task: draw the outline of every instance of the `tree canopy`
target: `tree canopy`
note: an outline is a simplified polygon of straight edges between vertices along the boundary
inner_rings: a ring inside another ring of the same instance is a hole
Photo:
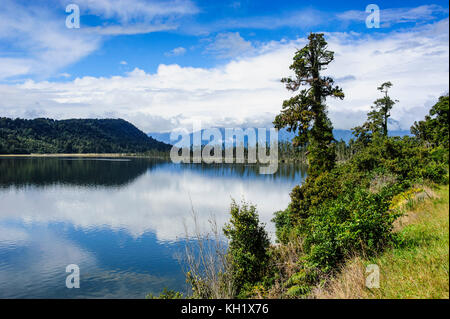
[[[448,149],[449,145],[449,94],[440,97],[438,102],[432,107],[428,114],[423,121],[415,122],[411,129],[411,133],[415,135],[423,142],[427,142],[435,146],[442,146]]]
[[[325,170],[333,169],[335,162],[335,149],[333,144],[334,140],[332,130],[332,125],[327,115],[327,111],[325,102],[327,97],[344,98],[343,90],[334,84],[334,80],[330,77],[321,75],[321,71],[326,70],[327,65],[334,61],[334,52],[328,50],[323,34],[311,33],[308,38],[309,42],[305,47],[297,51],[290,68],[294,73],[294,77],[288,77],[281,80],[285,84],[287,89],[294,92],[305,86],[298,94],[283,102],[282,110],[280,114],[275,117],[274,126],[279,129],[287,127],[288,131],[297,132],[297,136],[293,139],[293,144],[297,146],[308,144],[309,176],[313,175]]]
[[[367,121],[360,126],[353,128],[353,134],[357,137],[357,141],[362,143],[365,145],[372,140],[373,137],[380,136],[384,138],[388,136],[388,120],[391,115],[390,112],[391,110],[398,100],[392,100],[388,94],[388,90],[392,87],[392,83],[388,81],[383,83],[377,88],[380,92],[384,93],[384,96],[374,101],[374,103],[371,107],[371,111],[367,115]]]

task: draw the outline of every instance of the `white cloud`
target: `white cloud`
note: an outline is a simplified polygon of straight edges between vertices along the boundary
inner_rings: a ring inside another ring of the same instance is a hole
[[[30,59],[24,58],[19,58],[1,57],[0,55],[0,70],[2,71],[0,74],[0,79],[7,78],[19,75],[29,74],[32,68],[34,60]]]
[[[81,20],[81,29],[69,29],[65,27],[65,20],[67,16],[64,10],[65,6],[74,1],[54,0],[60,4],[59,10],[38,2],[26,4],[9,0],[4,0],[1,5],[0,14],[0,43],[9,49],[4,52],[0,52],[0,80],[6,80],[33,75],[38,78],[47,78],[56,74],[61,69],[80,60],[98,49],[106,36],[140,34],[163,31],[173,30],[177,28],[177,18],[186,15],[195,14],[198,10],[190,0],[173,0],[169,2],[136,0],[80,0],[76,2],[82,13],[98,15],[103,22],[101,26],[85,26]],[[115,19],[116,23],[109,23],[109,19]]]
[[[80,0],[76,2],[83,14],[97,15],[104,21],[102,25],[93,27],[84,26],[82,31],[105,36],[143,34],[154,32],[174,30],[178,27],[178,20],[182,17],[196,14],[200,11],[193,2],[189,0],[171,0],[167,1],[157,0]],[[61,0],[64,6],[72,2],[71,0]]]
[[[127,65],[128,63],[127,62],[123,60],[123,62],[122,60],[119,64],[123,65]]]
[[[228,58],[250,53],[253,52],[254,49],[250,41],[243,39],[238,32],[230,32],[228,33],[219,33],[215,38],[205,49],[205,53],[209,53],[214,55],[219,58]]]
[[[291,95],[278,80],[290,74],[289,67],[296,49],[305,45],[306,39],[302,38],[294,41],[269,42],[257,48],[251,57],[239,57],[220,67],[210,68],[182,67],[178,65],[160,65],[155,73],[148,73],[138,68],[123,76],[78,78],[69,82],[28,81],[18,85],[0,85],[0,110],[4,116],[21,117],[31,114],[41,114],[56,118],[81,117],[122,117],[132,122],[145,131],[166,131],[176,128],[190,128],[193,120],[201,120],[205,127],[220,126],[269,125],[281,108],[282,101]],[[394,85],[391,91],[392,96],[400,101],[393,109],[392,118],[400,122],[403,129],[408,129],[414,120],[421,119],[440,95],[448,91],[449,59],[448,18],[437,23],[401,32],[394,32],[369,36],[351,33],[327,33],[329,48],[335,51],[335,60],[326,72],[339,80],[337,84],[343,87],[346,97],[343,101],[337,100],[328,101],[330,116],[336,128],[343,129],[350,128],[361,123],[374,100],[379,97],[377,87],[384,81],[391,81]]]
[[[175,30],[178,27],[175,25],[170,23],[150,25],[139,23],[140,24],[124,25],[109,25],[90,27],[83,27],[81,30],[82,33],[89,34],[104,36],[131,35],[142,34],[165,31]]]
[[[448,10],[438,5],[422,5],[422,6],[411,8],[399,8],[389,9],[380,8],[380,17],[381,27],[389,27],[395,24],[406,23],[421,23],[433,20],[440,14],[448,13]],[[338,20],[347,21],[358,21],[360,22],[365,21],[368,15],[365,11],[352,10],[337,14]]]
[[[123,25],[131,22],[140,21],[150,22],[159,17],[169,17],[196,14],[199,10],[193,2],[189,0],[170,0],[166,1],[148,0],[77,0],[77,5],[79,5],[80,9],[88,13],[101,16],[107,19],[118,19]],[[62,3],[68,4],[71,3],[71,0],[66,0]]]
[[[186,53],[186,49],[183,47],[177,47],[170,51],[165,53],[165,55],[170,57],[171,56],[180,56],[185,54]]]
[[[0,53],[0,79],[4,79],[32,74],[45,78],[51,75],[61,68],[75,62],[96,50],[100,44],[100,39],[97,35],[83,33],[76,29],[67,29],[64,24],[65,15],[56,16],[43,7],[31,5],[27,7],[9,0],[4,0],[0,12],[0,41],[9,47],[9,51],[14,52],[14,56],[9,56],[8,53]]]

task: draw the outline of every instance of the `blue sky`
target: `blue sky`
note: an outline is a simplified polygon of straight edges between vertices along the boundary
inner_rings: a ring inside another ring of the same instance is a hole
[[[176,29],[169,31],[107,37],[99,50],[68,68],[67,72],[74,76],[90,75],[95,76],[111,76],[138,67],[148,72],[155,72],[159,63],[169,64],[176,63],[182,66],[211,67],[225,63],[233,57],[216,51],[208,50],[211,42],[219,35],[227,32],[238,33],[243,40],[255,43],[299,38],[311,31],[352,31],[372,33],[387,32],[410,26],[437,21],[449,14],[444,10],[446,4],[443,0],[439,5],[443,8],[426,8],[411,17],[411,22],[394,24],[377,30],[368,28],[360,21],[340,19],[336,18],[337,14],[357,10],[364,11],[366,5],[361,5],[361,1],[349,1],[344,4],[334,1],[325,1],[323,6],[318,7],[303,1],[270,1],[200,1],[191,5],[197,7],[198,13],[188,14],[175,23]],[[81,24],[87,26],[98,26],[105,22],[90,14],[82,15]],[[380,8],[402,8],[407,1],[391,1],[385,4],[380,2]],[[112,25],[120,24],[120,18],[116,17],[106,22]],[[421,6],[420,1],[411,1],[407,7]],[[298,21],[289,23],[277,20],[296,20],[298,15]],[[117,64],[122,61],[127,61],[127,67]],[[303,14],[309,16],[307,21],[302,21]],[[136,18],[130,23],[139,23],[140,18]],[[281,23],[278,27],[271,27],[272,23]],[[174,53],[169,53],[177,48],[184,48]],[[416,21],[416,16],[421,19]]]
[[[377,95],[376,86],[390,79],[394,84],[392,91],[400,101],[394,115],[399,129],[408,129],[414,120],[421,119],[439,95],[448,92],[448,1],[377,1],[365,3],[361,1],[253,1],[247,0],[215,1],[173,0],[166,1],[140,0],[87,0],[19,1],[3,0],[0,10],[0,116],[23,117],[124,117],[145,131],[167,131],[179,128],[188,128],[194,120],[200,120],[207,126],[268,126],[288,94],[279,82],[280,78],[289,74],[289,63],[296,49],[303,46],[308,32],[325,32],[331,48],[336,52],[336,60],[328,71],[346,91],[348,97],[342,102],[330,101],[330,115],[335,127],[347,129],[360,123]],[[66,29],[66,6],[72,3],[80,6],[80,29]],[[380,28],[367,28],[365,7],[372,2],[380,7]]]

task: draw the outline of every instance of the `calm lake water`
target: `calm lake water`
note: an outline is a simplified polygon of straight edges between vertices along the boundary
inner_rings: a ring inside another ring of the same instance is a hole
[[[158,293],[165,287],[181,291],[187,289],[182,269],[177,257],[183,251],[184,225],[192,230],[191,206],[197,214],[201,229],[208,230],[208,220],[213,216],[220,227],[228,221],[231,198],[248,201],[257,205],[261,221],[266,223],[267,230],[273,236],[274,226],[270,221],[275,211],[287,208],[290,190],[305,178],[305,167],[290,165],[281,165],[275,175],[260,175],[257,166],[241,165],[191,165],[139,159],[21,158],[0,158],[0,298],[144,298],[147,293]],[[67,289],[65,283],[67,275],[66,266],[70,264],[77,264],[80,269],[80,289]]]

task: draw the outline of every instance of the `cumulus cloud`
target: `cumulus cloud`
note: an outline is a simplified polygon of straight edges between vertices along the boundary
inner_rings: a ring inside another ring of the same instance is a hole
[[[341,72],[355,76],[355,79],[340,83],[346,94],[345,110],[351,107],[352,111],[367,111],[372,101],[378,97],[377,86],[385,81],[391,81],[394,85],[390,91],[392,96],[400,100],[392,111],[392,118],[400,122],[401,129],[408,129],[414,120],[422,119],[432,104],[436,103],[438,96],[448,92],[449,80],[448,81],[449,72],[448,62],[449,48],[448,18],[437,23],[423,27],[413,29],[407,32],[393,32],[386,36],[382,35],[366,36],[357,40],[352,34],[328,34],[330,46],[336,53],[336,58],[334,64],[330,66],[328,72],[339,78]],[[333,100],[330,104],[330,111],[332,116],[340,112],[341,107]]]
[[[295,51],[306,43],[305,37],[290,41],[272,41],[255,48],[252,56],[241,56],[219,67],[207,68],[182,67],[176,64],[159,66],[156,72],[150,73],[138,68],[122,76],[102,77],[84,77],[65,82],[31,81],[14,85],[0,85],[0,108],[5,116],[22,117],[31,111],[55,118],[82,117],[124,117],[146,132],[167,131],[178,128],[192,129],[192,120],[201,120],[204,127],[242,127],[246,125],[268,126],[279,111],[283,100],[291,95],[280,82],[280,78],[290,74],[289,67]],[[350,33],[326,33],[330,48],[335,52],[335,59],[326,72],[335,78],[346,94],[345,100],[328,100],[329,114],[336,129],[348,129],[361,123],[374,100],[380,97],[376,88],[383,82],[390,81],[394,84],[390,94],[401,101],[392,110],[392,118],[397,121],[402,129],[408,129],[414,120],[422,119],[439,96],[448,91],[449,61],[448,18],[437,23],[406,31],[369,35]]]

